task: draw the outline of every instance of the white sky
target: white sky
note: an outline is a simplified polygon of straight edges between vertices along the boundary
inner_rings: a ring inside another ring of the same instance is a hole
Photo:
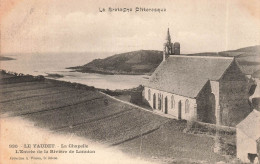
[[[89,52],[124,52],[145,49],[162,50],[163,44],[165,40],[167,29],[169,25],[172,41],[177,41],[181,43],[181,52],[184,53],[214,51],[220,51],[239,48],[256,45],[260,45],[260,0],[254,0],[249,1],[243,0],[221,0],[217,1],[213,0],[164,0],[160,1],[152,0],[133,0],[129,1],[109,0],[13,0],[0,0],[1,6],[1,53],[7,53],[18,52],[23,53],[34,52]],[[166,8],[167,12],[163,13],[145,13],[99,12],[99,8],[118,7],[134,8],[139,7],[148,7]]]

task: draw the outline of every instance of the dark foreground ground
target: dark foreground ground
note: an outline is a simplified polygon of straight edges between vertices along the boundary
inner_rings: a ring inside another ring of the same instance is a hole
[[[183,133],[183,130],[186,126],[186,122],[163,117],[118,101],[107,96],[90,87],[83,87],[80,85],[72,84],[39,78],[18,76],[0,73],[0,117],[12,117],[19,116],[27,120],[33,121],[35,126],[46,128],[56,133],[73,133],[78,136],[83,137],[111,146],[116,147],[131,156],[144,158],[155,162],[176,163],[215,163],[218,161],[228,161],[227,157],[217,154],[213,152],[214,140],[212,136],[208,135],[199,135]]]

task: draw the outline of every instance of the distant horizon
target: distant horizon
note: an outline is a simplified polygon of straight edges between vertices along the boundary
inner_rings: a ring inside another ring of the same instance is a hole
[[[0,56],[11,55],[16,55],[21,54],[19,55],[26,54],[59,54],[63,53],[67,54],[74,53],[80,54],[78,53],[93,53],[100,54],[105,53],[110,55],[114,55],[119,54],[131,52],[140,51],[144,50],[145,51],[162,51],[164,50],[148,49],[139,49],[137,50],[125,51],[119,52],[115,52],[99,51],[94,51],[96,52],[88,51],[79,51],[63,52],[11,52],[1,53]],[[189,54],[206,53],[216,53],[220,52],[229,51],[237,50],[243,48],[255,47],[260,46],[260,43],[259,45],[255,45],[242,47],[234,49],[219,51],[210,51],[190,52],[192,51],[188,52],[180,53],[183,54]]]

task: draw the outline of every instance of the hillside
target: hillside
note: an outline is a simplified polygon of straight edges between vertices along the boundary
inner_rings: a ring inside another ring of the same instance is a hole
[[[139,50],[141,51],[136,51],[119,54],[114,55],[106,58],[104,59],[96,59],[85,65],[81,66],[74,67],[70,67],[69,69],[73,69],[80,72],[92,73],[113,74],[149,74],[153,72],[163,59],[162,52],[163,51],[147,50]]]
[[[237,60],[240,66],[242,71],[246,74],[251,75],[253,75],[253,77],[257,77],[260,78],[260,76],[256,73],[260,71],[260,45],[256,46],[254,46],[242,48],[235,50],[221,52],[220,54],[223,56],[235,57]]]
[[[141,51],[136,51],[119,54],[103,59],[96,59],[86,65],[68,68],[81,72],[91,73],[112,74],[151,74],[161,62],[163,58],[162,51],[148,50],[139,50]],[[259,75],[255,73],[260,70],[260,45],[254,46],[242,48],[235,50],[226,51],[218,52],[210,52],[191,54],[183,54],[189,56],[193,55],[198,56],[214,56],[231,57],[235,57],[240,65],[243,72],[248,75]]]
[[[0,56],[0,61],[13,60],[14,60],[16,59],[8,57],[2,56]]]
[[[191,56],[193,55],[198,56],[212,56],[231,57],[235,57],[238,62],[241,69],[243,73],[247,75],[251,75],[254,77],[260,78],[259,71],[260,73],[260,45],[256,45],[258,46],[253,46],[242,48],[235,50],[224,51],[216,53],[216,52],[201,53],[191,54],[185,54]]]

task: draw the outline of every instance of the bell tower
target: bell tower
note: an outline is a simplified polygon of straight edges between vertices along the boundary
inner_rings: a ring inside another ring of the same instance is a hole
[[[170,55],[172,54],[173,48],[173,44],[171,42],[171,38],[169,30],[169,27],[167,31],[166,42],[164,43],[163,56],[163,60],[166,60],[169,56]]]
[[[171,41],[171,38],[169,28],[168,28],[167,32],[166,41],[163,46],[163,61],[167,59],[170,55],[179,55],[180,53],[180,44],[177,42],[173,44]]]

